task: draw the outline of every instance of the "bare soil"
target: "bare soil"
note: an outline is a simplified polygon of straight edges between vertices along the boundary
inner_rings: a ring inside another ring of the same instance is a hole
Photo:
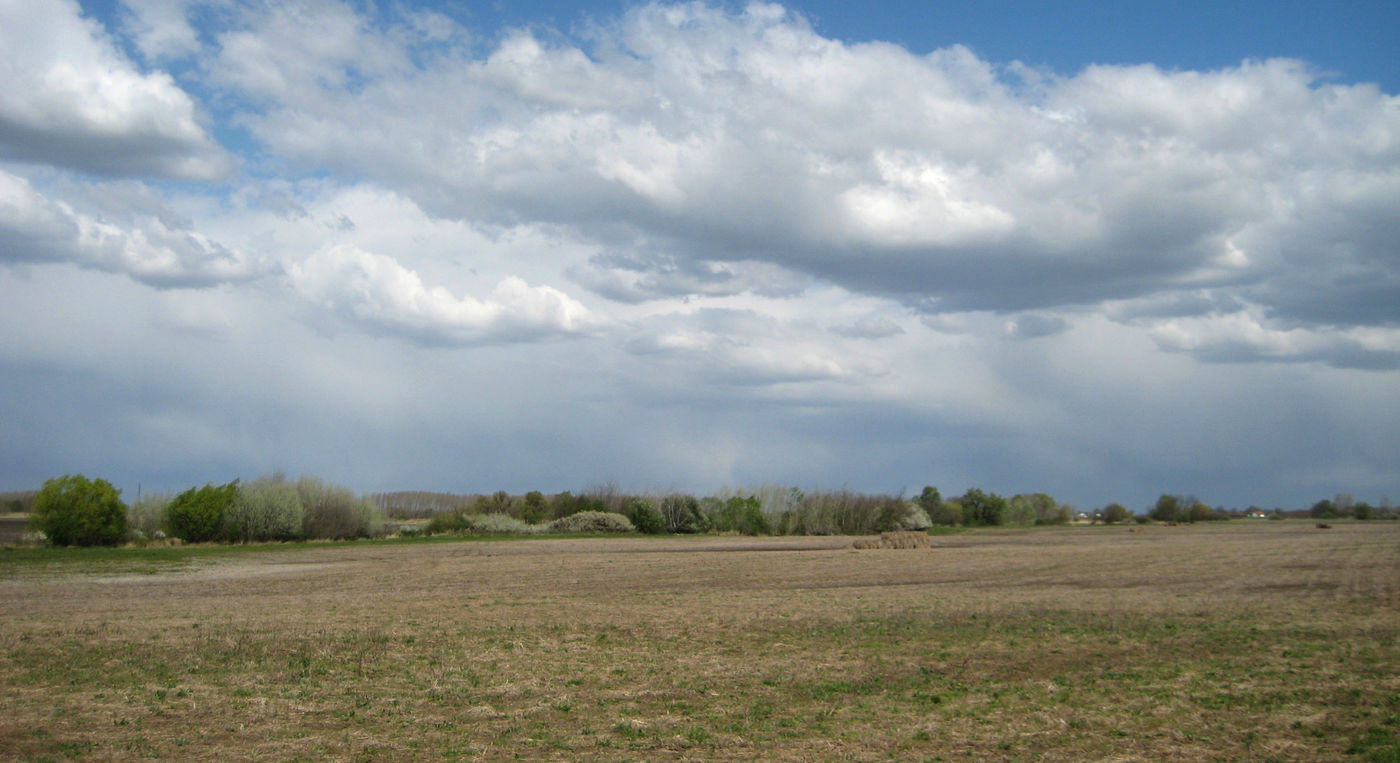
[[[931,538],[930,549],[855,549],[852,538],[643,537],[302,547],[207,555],[154,573],[43,564],[7,570],[0,592],[0,680],[8,699],[0,724],[0,758],[243,758],[812,759],[1325,759],[1399,753],[1400,523],[1338,523],[1324,532],[1305,522],[1236,522],[1215,525],[983,531]]]

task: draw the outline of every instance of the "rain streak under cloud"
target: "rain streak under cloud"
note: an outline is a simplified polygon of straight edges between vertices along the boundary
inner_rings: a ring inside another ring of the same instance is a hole
[[[1339,79],[1298,58],[1245,59],[1208,71],[1147,63],[1086,65],[1072,72],[984,57],[959,44],[919,52],[895,43],[840,40],[783,5],[647,4],[558,26],[483,28],[436,5],[129,0],[111,7],[0,0],[0,196],[0,428],[0,487],[20,490],[67,471],[167,489],[282,470],[317,474],[362,489],[565,490],[612,478],[628,488],[704,490],[763,482],[876,491],[1044,491],[1080,505],[1146,505],[1161,492],[1194,493],[1214,504],[1300,506],[1344,490],[1374,503],[1400,487],[1400,99],[1370,82]]]

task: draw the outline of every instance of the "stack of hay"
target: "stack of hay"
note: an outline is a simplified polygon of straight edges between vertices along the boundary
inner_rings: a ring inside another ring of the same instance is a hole
[[[866,539],[858,540],[853,543],[854,548],[861,549],[914,549],[931,548],[930,538],[926,533],[914,531],[883,532],[879,539]]]

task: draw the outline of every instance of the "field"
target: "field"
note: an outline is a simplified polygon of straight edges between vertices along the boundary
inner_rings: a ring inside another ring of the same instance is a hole
[[[0,758],[385,759],[462,757],[543,759],[994,760],[1400,760],[1400,522],[1336,522],[1331,530],[1292,520],[1165,526],[989,530],[934,536],[932,550],[855,550],[849,538],[639,537],[335,544],[219,549],[0,551]]]

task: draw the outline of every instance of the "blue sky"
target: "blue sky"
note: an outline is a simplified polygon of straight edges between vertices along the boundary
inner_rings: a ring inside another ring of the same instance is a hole
[[[1400,309],[1400,114],[1395,3],[885,3],[857,10],[853,4],[393,3],[131,0],[0,3],[0,210],[0,489],[23,489],[69,471],[110,478],[129,495],[274,472],[311,473],[361,490],[558,491],[611,480],[628,489],[709,491],[764,483],[886,492],[1043,491],[1079,506],[1147,506],[1162,492],[1194,494],[1213,504],[1301,507],[1343,491],[1373,502],[1400,496]]]

